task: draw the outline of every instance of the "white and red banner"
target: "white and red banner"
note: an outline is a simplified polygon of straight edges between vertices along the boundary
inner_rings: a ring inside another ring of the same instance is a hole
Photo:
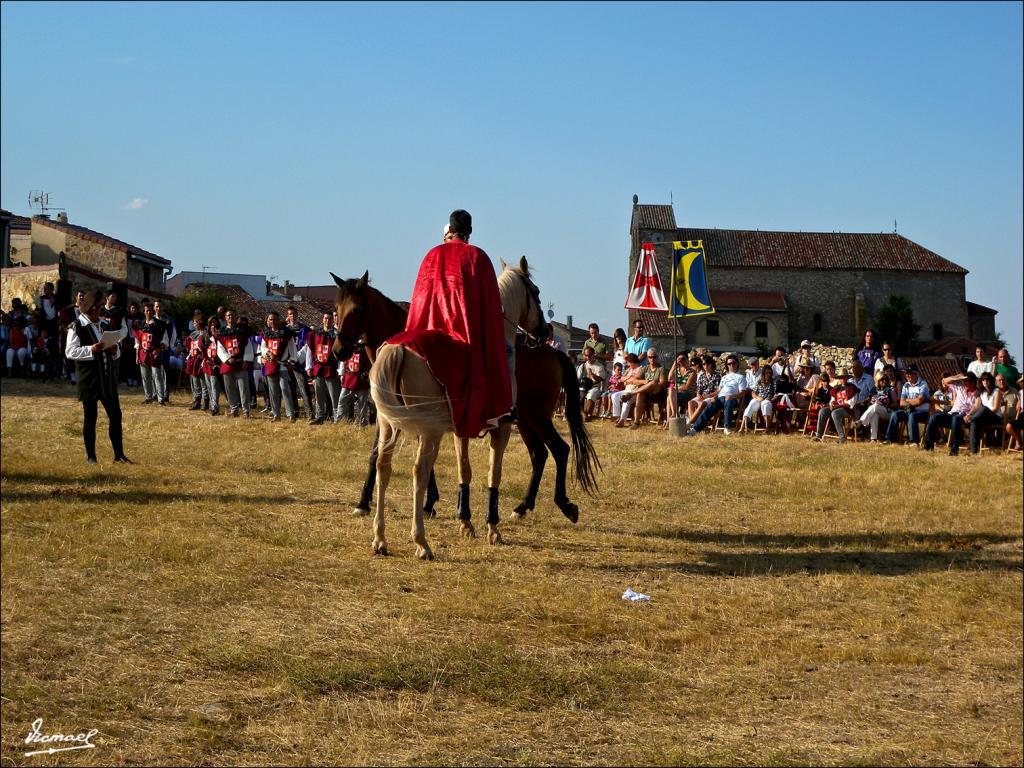
[[[669,308],[665,296],[656,261],[654,245],[650,243],[643,243],[641,247],[640,255],[635,276],[624,306],[628,309],[641,309],[668,312]]]

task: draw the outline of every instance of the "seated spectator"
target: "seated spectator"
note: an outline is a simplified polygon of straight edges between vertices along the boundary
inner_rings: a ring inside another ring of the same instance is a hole
[[[984,373],[979,380],[979,388],[978,397],[972,409],[964,418],[964,422],[969,425],[969,438],[970,450],[972,454],[978,454],[980,447],[980,442],[983,436],[985,427],[1002,424],[1001,410],[1002,406],[1002,393],[995,387],[995,378],[989,373]]]
[[[619,362],[613,363],[613,371],[608,381],[608,385],[604,396],[602,399],[602,407],[601,418],[609,418],[612,414],[612,395],[615,393],[621,393],[624,388],[622,380],[623,376],[623,364]]]
[[[1002,395],[1002,401],[1004,404],[1008,403],[1011,407],[1015,404],[1017,397],[1017,393],[1015,389],[1009,386],[1008,381],[1003,373],[995,373],[994,377],[996,388]]]
[[[836,384],[831,390],[829,396],[829,402],[819,409],[815,432],[813,439],[820,442],[823,438],[825,429],[830,418],[835,428],[841,444],[847,441],[844,426],[844,419],[854,419],[854,409],[861,391],[850,377],[850,372],[844,368],[839,370],[838,374],[835,380]]]
[[[50,371],[50,362],[51,352],[49,338],[49,330],[42,327],[33,343],[31,354],[31,372],[43,378],[47,378]]]
[[[899,408],[892,413],[882,445],[887,445],[896,441],[900,423],[907,423],[909,445],[918,446],[920,441],[919,425],[927,422],[930,408],[929,404],[930,392],[927,382],[922,378],[916,365],[912,364],[906,368],[907,381],[903,385],[900,393]]]
[[[694,358],[692,366],[685,353],[679,353],[668,374],[668,391],[666,402],[668,418],[678,418],[680,408],[685,407],[695,394],[696,379],[699,372],[699,358]],[[667,429],[667,420],[665,426]]]
[[[635,393],[643,383],[642,370],[639,358],[634,354],[630,353],[626,355],[627,369],[623,374],[621,382],[623,386],[622,390],[612,394],[612,416],[616,419],[615,426],[619,428],[625,427],[635,403]]]
[[[951,432],[951,438],[949,455],[954,456],[958,454],[965,417],[973,410],[977,399],[977,378],[972,372],[942,378],[941,386],[949,390],[952,408],[948,411],[936,411],[931,414],[925,431],[924,450],[933,450],[939,428],[948,428]]]
[[[642,421],[650,419],[653,405],[659,405],[659,426],[666,420],[667,378],[665,371],[658,359],[657,351],[652,347],[646,351],[647,365],[642,370],[642,376],[643,380],[636,392],[636,407],[632,429],[638,429]]]
[[[806,428],[817,433],[819,411],[828,404],[831,398],[832,389],[835,384],[835,371],[833,361],[828,361],[823,371],[817,377],[809,392],[809,399],[807,407],[807,413]]]
[[[859,417],[868,403],[871,393],[875,386],[873,376],[867,374],[866,369],[861,364],[859,360],[854,360],[851,366],[850,378],[856,386],[858,390],[856,401],[854,404],[854,413],[855,417]]]
[[[757,413],[761,413],[767,427],[774,408],[773,400],[777,393],[777,386],[771,366],[760,368],[760,376],[753,385],[750,390],[751,395],[749,403],[744,412],[740,432],[746,432],[749,425]]]
[[[732,434],[731,427],[732,421],[738,411],[742,394],[746,389],[746,379],[744,375],[738,372],[739,360],[735,355],[729,355],[726,360],[727,373],[721,377],[718,389],[714,394],[714,400],[704,408],[696,420],[689,428],[687,435],[694,436],[706,426],[717,412],[723,411],[722,424],[726,435]]]
[[[26,332],[27,324],[27,316],[23,314],[15,316],[12,310],[12,319],[9,332],[6,356],[7,376],[13,376],[15,359],[17,360],[23,376],[29,372],[28,364],[30,352],[28,336]]]
[[[797,409],[809,409],[813,392],[817,389],[820,377],[814,372],[814,368],[809,358],[798,359],[797,374],[793,382],[793,392],[792,399]]]
[[[776,381],[784,374],[789,377],[790,383],[795,379],[794,371],[790,362],[790,358],[783,347],[780,346],[775,348],[770,364]]]
[[[701,364],[703,369],[697,376],[695,387],[695,396],[687,403],[687,422],[692,424],[700,416],[704,409],[715,400],[717,390],[720,384],[720,376],[717,372],[715,359],[709,355],[704,357]]]
[[[776,394],[773,400],[773,405],[779,427],[783,434],[788,434],[790,427],[790,421],[791,411],[796,408],[794,397],[794,385],[788,373],[783,373],[776,379]],[[774,374],[774,365],[772,369]]]
[[[870,427],[870,435],[871,443],[877,445],[879,428],[880,424],[883,420],[888,423],[890,412],[898,406],[898,398],[894,387],[890,381],[888,375],[883,372],[878,375],[877,383],[869,395],[867,407],[861,416],[860,423],[866,427]]]
[[[577,367],[577,374],[580,384],[580,396],[582,404],[584,420],[591,421],[594,417],[594,412],[603,395],[608,374],[603,362],[598,358],[593,346],[585,346],[582,352],[584,361]]]

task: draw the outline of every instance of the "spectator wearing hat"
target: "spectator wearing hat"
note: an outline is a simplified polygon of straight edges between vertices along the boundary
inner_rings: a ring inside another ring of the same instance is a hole
[[[120,338],[109,345],[104,345],[101,340],[103,332],[100,326],[100,306],[103,300],[102,292],[97,291],[84,298],[80,305],[82,311],[68,332],[65,348],[65,357],[75,365],[78,394],[83,406],[83,437],[88,463],[96,464],[95,433],[98,410],[98,404],[102,403],[109,421],[108,432],[113,450],[115,462],[132,463],[123,452],[122,415],[117,392],[117,376],[114,362],[120,354],[118,343]],[[123,327],[114,333],[121,334],[127,330]]]
[[[804,360],[808,361],[813,373],[820,374],[821,370],[821,362],[819,358],[811,352],[813,344],[810,340],[805,339],[801,343],[800,348],[795,355],[795,360],[793,361],[794,369],[801,367]]]
[[[932,450],[935,443],[938,430],[944,427],[950,429],[951,437],[949,455],[953,456],[958,454],[965,417],[973,410],[977,397],[977,378],[974,373],[969,372],[943,378],[940,384],[952,394],[952,406],[949,412],[939,410],[931,414],[925,431],[924,450]]]
[[[908,444],[916,446],[920,443],[919,425],[928,421],[930,392],[927,382],[920,376],[919,370],[915,363],[907,366],[906,373],[907,379],[900,390],[899,409],[894,411],[890,419],[882,444],[890,444],[896,441],[900,423],[906,423],[908,431]]]

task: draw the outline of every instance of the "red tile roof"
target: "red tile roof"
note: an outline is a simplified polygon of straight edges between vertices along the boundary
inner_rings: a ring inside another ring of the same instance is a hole
[[[669,318],[666,312],[656,312],[641,310],[635,313],[635,319],[641,320],[644,325],[644,334],[648,336],[671,336],[675,334],[680,335],[683,333],[682,325],[675,318]]]
[[[311,327],[317,327],[321,325],[323,312],[333,312],[333,303],[307,299],[301,300],[269,301],[256,299],[238,285],[217,285],[189,284],[181,295],[186,296],[189,291],[206,287],[212,288],[223,294],[226,305],[241,315],[247,316],[251,324],[258,328],[262,326],[267,314],[272,310],[277,311],[283,318],[289,306],[295,306],[299,321]]]
[[[77,237],[84,240],[94,242],[129,253],[147,257],[167,265],[171,265],[171,261],[143,249],[104,234],[86,228],[41,217],[34,217],[31,221]]]
[[[31,219],[28,217],[20,216],[4,209],[0,209],[0,216],[8,220],[11,231],[26,232],[30,232],[31,228]]]
[[[923,356],[942,356],[949,354],[970,356],[973,360],[976,345],[975,341],[966,337],[958,336],[950,336],[929,343],[920,349]],[[986,355],[990,357],[996,353],[997,348],[991,345],[985,344]]]
[[[741,267],[815,269],[868,269],[937,272],[968,274],[964,268],[898,234],[890,233],[839,233],[783,232],[679,228],[674,236],[681,240],[703,240],[708,267]]]

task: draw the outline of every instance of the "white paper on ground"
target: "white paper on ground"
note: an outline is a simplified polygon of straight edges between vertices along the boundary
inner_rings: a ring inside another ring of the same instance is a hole
[[[621,599],[633,602],[644,601],[649,601],[651,600],[650,596],[633,591],[631,588],[627,588],[623,594]]]

